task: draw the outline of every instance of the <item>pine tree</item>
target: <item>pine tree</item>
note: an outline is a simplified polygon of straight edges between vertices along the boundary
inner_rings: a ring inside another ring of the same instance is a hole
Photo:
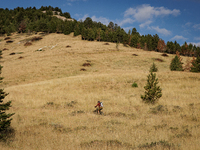
[[[101,28],[98,28],[97,33],[97,38],[96,38],[99,42],[101,39]]]
[[[173,71],[183,71],[182,63],[181,60],[182,60],[179,54],[179,52],[177,52],[175,57],[176,58],[172,59],[170,66],[170,70]]]
[[[93,41],[95,38],[95,33],[93,29],[91,28],[89,29],[88,30],[88,39],[89,41]]]
[[[148,76],[146,87],[145,85],[144,88],[146,90],[144,95],[141,95],[141,99],[146,103],[148,103],[155,104],[162,95],[162,88],[161,90],[160,86],[157,86],[158,82],[158,78],[156,78],[156,74],[151,72],[150,73]]]
[[[131,36],[130,46],[136,48],[137,46],[138,41],[139,43],[139,37],[135,34]]]
[[[81,33],[82,37],[83,40],[87,40],[88,32],[88,28],[87,30],[84,26]]]
[[[157,72],[158,70],[157,65],[156,67],[155,63],[153,63],[150,69],[150,72]]]
[[[74,36],[77,36],[81,34],[80,27],[79,29],[79,24],[77,23],[74,29]]]
[[[198,55],[196,59],[192,61],[192,66],[190,71],[193,72],[200,72],[200,58]]]
[[[3,103],[3,99],[9,94],[3,91],[5,90],[1,89],[0,90],[0,139],[5,139],[6,135],[7,132],[10,126],[12,118],[9,118],[13,115],[15,114],[13,113],[6,114],[6,112],[4,111],[9,110],[9,107],[11,107],[11,101],[9,101],[5,103]],[[3,79],[1,76],[0,78],[0,82],[1,84]],[[3,68],[0,64],[0,75],[1,73],[1,69]]]

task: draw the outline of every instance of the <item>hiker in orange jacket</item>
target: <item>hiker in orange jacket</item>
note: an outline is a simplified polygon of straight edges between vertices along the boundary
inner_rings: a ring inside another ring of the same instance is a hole
[[[98,101],[97,105],[94,107],[97,108],[97,114],[98,112],[98,115],[103,108],[103,106],[102,102]]]

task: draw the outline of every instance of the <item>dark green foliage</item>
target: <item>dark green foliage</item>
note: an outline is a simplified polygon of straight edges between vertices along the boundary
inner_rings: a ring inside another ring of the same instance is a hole
[[[176,55],[174,59],[172,59],[170,66],[170,70],[173,71],[183,71],[182,63],[177,55]]]
[[[135,81],[132,85],[132,87],[138,87],[137,83]]]
[[[158,79],[156,78],[156,74],[151,72],[150,73],[148,76],[147,83],[145,87],[144,85],[145,93],[144,95],[141,95],[142,100],[146,103],[150,103],[153,104],[157,102],[158,100],[162,95],[162,88],[161,90],[160,86],[157,86],[158,82]]]
[[[84,27],[88,29],[89,28],[93,28],[93,22],[91,18],[89,17],[87,17],[84,22]]]
[[[0,58],[2,58],[2,50],[0,50]],[[1,68],[2,68],[2,67],[1,66]]]
[[[157,48],[158,42],[160,38],[159,37],[156,33],[154,36],[153,34],[152,43],[152,49],[156,51],[158,51]]]
[[[153,63],[150,69],[150,72],[157,72],[158,70],[157,65],[156,67],[155,63]]]
[[[87,40],[88,31],[84,26],[81,33],[82,37],[83,40]]]
[[[29,8],[25,9],[18,7],[13,10],[6,10],[2,9],[0,12],[1,19],[0,24],[0,34],[5,34],[9,35],[13,32],[18,32],[20,33],[29,32],[29,33],[34,31],[39,32],[47,32],[52,33],[59,32],[63,33],[64,32],[68,34],[69,32],[72,33],[74,28],[69,27],[71,28],[64,29],[64,21],[61,20],[56,17],[53,17],[53,13],[58,14],[67,18],[71,18],[70,14],[68,12],[62,13],[61,9],[57,8],[59,7],[54,8],[50,6],[46,7],[43,6],[39,9],[33,8]],[[47,13],[45,13],[41,11],[45,11]],[[65,30],[70,30],[68,31]]]
[[[74,31],[74,22],[70,21],[65,21],[63,24],[63,29],[62,29],[64,34],[67,35],[68,35],[72,32]]]
[[[81,31],[83,27],[80,23],[76,23],[75,27],[74,28],[74,36],[77,36],[81,34]]]
[[[66,12],[62,14],[64,15],[63,16],[67,18],[71,18],[70,13]]]
[[[133,48],[137,48],[137,44],[139,41],[139,36],[135,34],[136,35],[132,35],[131,37],[130,46],[135,47]]]
[[[10,110],[9,109],[11,106],[11,101],[5,102],[4,104],[3,100],[8,94],[9,93],[5,93],[3,89],[0,89],[0,140],[5,139],[7,131],[8,131],[11,123],[12,118],[9,118],[13,115],[15,114],[13,113],[6,114],[6,110]],[[2,82],[3,78],[1,76],[0,78],[0,82]],[[0,73],[1,75],[1,71],[2,67],[0,64]]]
[[[93,29],[91,28],[89,29],[88,30],[88,34],[87,38],[89,41],[93,41],[95,38],[95,33]]]
[[[193,72],[200,72],[200,56],[196,56],[198,57],[193,61],[192,62],[192,66],[190,71]]]

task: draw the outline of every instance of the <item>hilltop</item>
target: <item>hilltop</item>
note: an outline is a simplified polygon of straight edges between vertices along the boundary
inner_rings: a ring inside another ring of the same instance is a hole
[[[74,21],[74,19],[63,17],[65,16],[60,16],[60,12],[54,11],[52,11],[53,15],[54,16],[62,20],[63,21]],[[41,11],[44,13],[46,13],[46,11]]]
[[[200,79],[199,74],[187,72],[170,71],[169,66],[175,54],[168,54],[169,57],[163,57],[162,53],[151,51],[146,51],[121,44],[116,49],[116,43],[97,41],[90,41],[82,40],[82,36],[74,36],[74,32],[68,35],[52,33],[51,34],[43,33],[32,34],[22,33],[12,33],[9,39],[5,40],[6,36],[0,38],[0,49],[4,51],[1,60],[3,81],[2,85],[5,91],[9,93],[5,100],[12,100],[12,106],[9,112],[15,112],[11,125],[15,130],[15,135],[9,144],[0,143],[0,149],[4,150],[41,149],[98,149],[140,149],[199,149],[200,119],[199,113],[200,107],[199,101],[200,97],[199,89]],[[160,85],[163,91],[163,95],[156,105],[148,105],[142,102],[140,95],[144,93],[144,87],[149,73],[149,69],[153,62],[157,65],[158,69],[156,73]],[[104,102],[104,115],[100,116],[93,113],[94,107],[99,99]],[[130,85],[135,82],[138,84],[138,88],[134,88]],[[183,62],[187,62],[187,57],[182,56]],[[13,41],[12,43],[7,43],[8,40]],[[25,46],[28,41],[30,43]]]
[[[63,13],[62,10],[57,7],[54,8],[50,6],[46,7],[42,6],[38,9],[30,7],[25,9],[20,7],[18,7],[13,10],[4,9],[0,9],[1,20],[0,23],[0,36],[8,35],[8,36],[15,32],[32,34],[36,32],[55,33],[62,33],[68,35],[74,32],[74,36],[81,36],[82,40],[95,41],[95,40],[100,41],[117,43],[121,43],[125,46],[129,46],[134,48],[147,50],[150,51],[163,52],[171,54],[175,54],[178,51],[180,55],[192,57],[193,56],[195,57],[200,56],[200,47],[186,42],[182,45],[181,45],[175,41],[174,42],[170,41],[165,41],[160,38],[158,34],[152,35],[151,34],[143,35],[140,34],[135,27],[134,27],[127,32],[117,24],[111,21],[108,25],[105,25],[100,22],[93,21],[89,16],[83,21],[78,21],[71,18],[70,13],[66,12]]]

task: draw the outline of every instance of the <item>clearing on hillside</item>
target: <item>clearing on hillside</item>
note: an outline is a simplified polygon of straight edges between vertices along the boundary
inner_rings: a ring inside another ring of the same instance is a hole
[[[0,149],[12,150],[43,149],[95,149],[98,144],[99,149],[181,149],[185,150],[192,149],[199,149],[200,145],[200,85],[200,74],[188,72],[170,71],[170,64],[175,55],[168,54],[168,57],[164,57],[159,53],[123,46],[123,44],[119,44],[117,51],[115,43],[109,43],[93,41],[83,41],[80,36],[74,38],[73,34],[68,35],[58,34],[41,34],[42,39],[32,42],[32,45],[24,46],[25,43],[37,36],[34,34],[14,34],[10,37],[13,43],[6,43],[5,37],[0,37],[0,50],[6,48],[1,59],[3,83],[4,91],[10,94],[4,100],[12,100],[12,106],[9,112],[15,112],[11,125],[15,131],[15,135],[9,143],[0,143]],[[144,92],[144,88],[150,68],[154,61],[158,69],[156,76],[162,89],[162,96],[155,105],[150,105],[143,103],[140,97]],[[93,113],[94,107],[97,101],[103,101],[104,105],[104,115],[97,115]],[[137,88],[132,87],[133,82],[138,84]],[[185,63],[188,57],[182,57]]]

